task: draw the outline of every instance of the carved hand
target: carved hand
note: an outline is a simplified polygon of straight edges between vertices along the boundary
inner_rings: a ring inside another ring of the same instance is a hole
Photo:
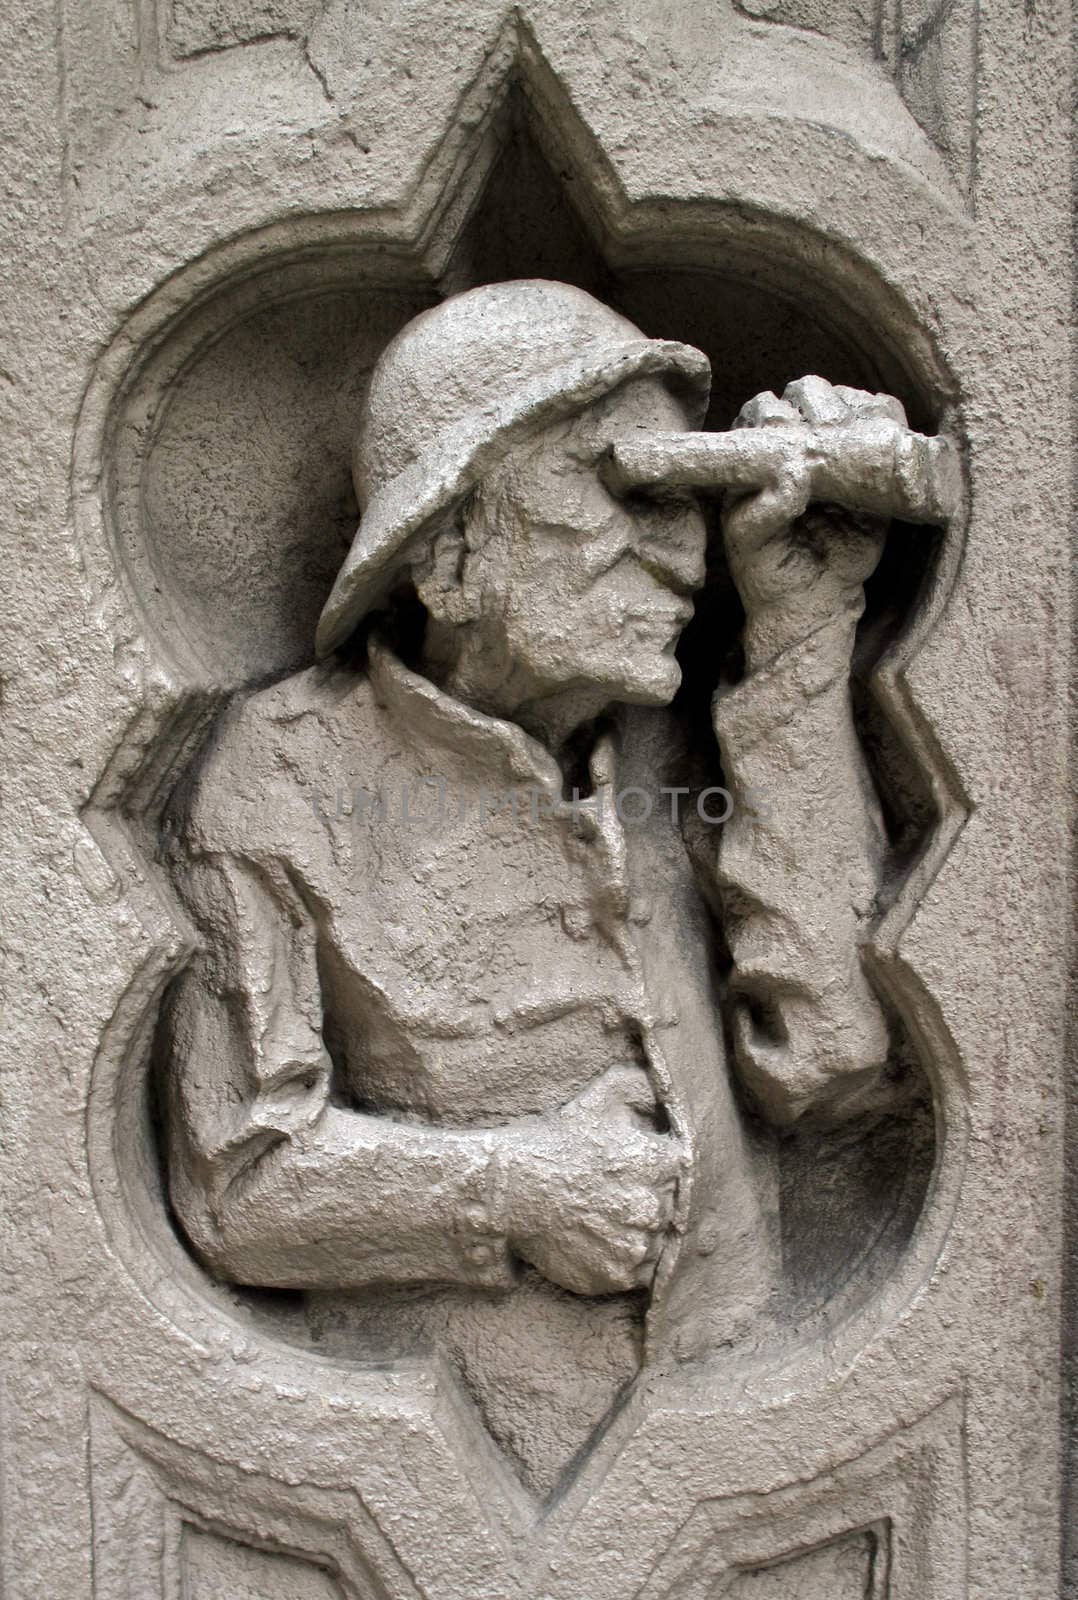
[[[752,655],[768,656],[830,617],[859,607],[861,587],[875,568],[882,552],[887,526],[885,511],[901,497],[891,483],[903,433],[909,437],[902,405],[892,398],[832,385],[819,378],[806,378],[788,386],[781,400],[766,392],[743,406],[736,427],[781,430],[788,446],[771,481],[754,493],[728,496],[723,518],[727,556],[747,613],[747,641]],[[842,497],[843,505],[809,507],[810,501],[829,491]],[[830,430],[835,445],[828,451],[826,441]]]
[[[959,459],[949,438],[924,436],[909,430],[901,403],[891,397],[833,385],[815,376],[791,382],[780,399],[768,391],[743,406],[732,432],[667,434],[615,441],[604,471],[613,489],[655,491],[690,488],[725,492],[724,529],[730,566],[748,614],[750,646],[756,633],[773,640],[777,648],[830,616],[859,604],[859,590],[879,560],[887,518],[942,524],[954,514],[960,497]]]
[[[552,1281],[577,1294],[597,1295],[621,1292],[649,1285],[670,1224],[683,1153],[677,1138],[654,1131],[655,1100],[646,1074],[636,1066],[613,1067],[567,1104],[509,1137],[510,1243],[516,1252]]]

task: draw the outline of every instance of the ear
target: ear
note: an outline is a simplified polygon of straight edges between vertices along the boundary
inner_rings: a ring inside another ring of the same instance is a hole
[[[423,557],[414,563],[412,573],[417,595],[432,619],[450,626],[458,626],[476,619],[479,613],[477,597],[470,595],[467,580],[470,557],[465,531],[464,518],[458,515],[449,520],[436,532]]]
[[[485,482],[474,489],[430,539],[424,555],[413,564],[412,577],[418,595],[432,619],[453,627],[472,623],[504,609],[510,542],[504,535],[498,513],[499,495]]]

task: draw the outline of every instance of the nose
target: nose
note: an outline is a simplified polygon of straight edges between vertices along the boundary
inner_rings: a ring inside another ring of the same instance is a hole
[[[641,541],[639,553],[646,566],[668,587],[686,595],[692,594],[703,585],[706,571],[706,528],[702,514],[694,505],[679,504],[657,507],[655,513],[647,516],[645,536]]]

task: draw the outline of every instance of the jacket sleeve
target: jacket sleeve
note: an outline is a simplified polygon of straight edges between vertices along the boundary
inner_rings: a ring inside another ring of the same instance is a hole
[[[331,1101],[331,1064],[323,1040],[316,925],[280,863],[212,852],[185,855],[178,886],[199,936],[200,950],[178,983],[168,1008],[167,1121],[170,1191],[175,1210],[197,1254],[218,1276],[249,1285],[299,1288],[356,1286],[377,1281],[446,1281],[498,1288],[515,1281],[502,1218],[504,1185],[497,1144],[484,1130],[447,1131],[337,1107]]]
[[[853,1113],[877,1093],[888,1049],[888,1025],[862,967],[861,951],[875,906],[884,846],[882,819],[853,722],[849,685],[849,666],[860,606],[822,624],[715,699],[713,714],[733,806],[719,846],[718,878],[733,966],[735,1048],[742,1078],[766,1114],[784,1124],[813,1109],[831,1116]]]

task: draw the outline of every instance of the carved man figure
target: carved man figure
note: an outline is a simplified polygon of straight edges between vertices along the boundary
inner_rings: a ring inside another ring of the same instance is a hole
[[[363,520],[319,628],[321,665],[234,702],[169,817],[172,866],[201,943],[170,1004],[168,1147],[172,1202],[195,1251],[213,1272],[238,1284],[333,1291],[377,1286],[380,1306],[423,1288],[443,1326],[491,1293],[582,1306],[648,1289],[667,1306],[670,1355],[690,1356],[735,1336],[764,1306],[774,1278],[767,1184],[736,1104],[724,1055],[710,917],[725,916],[738,1066],[751,1100],[772,1120],[856,1107],[876,1093],[887,1057],[888,1031],[858,957],[877,887],[882,830],[851,718],[847,670],[866,577],[879,559],[884,523],[833,515],[797,525],[785,467],[729,498],[724,520],[728,559],[746,609],[744,676],[713,713],[734,810],[721,833],[707,831],[664,720],[681,678],[674,651],[704,577],[705,525],[697,504],[665,483],[646,490],[611,473],[611,445],[683,433],[701,422],[710,378],[706,358],[688,347],[652,339],[581,291],[541,281],[474,289],[416,318],[384,353],[369,390],[354,462]],[[741,422],[784,438],[851,416],[900,430],[897,403],[808,380],[747,407]],[[617,797],[631,786],[649,819],[634,828]],[[689,789],[681,810],[658,792]]]

